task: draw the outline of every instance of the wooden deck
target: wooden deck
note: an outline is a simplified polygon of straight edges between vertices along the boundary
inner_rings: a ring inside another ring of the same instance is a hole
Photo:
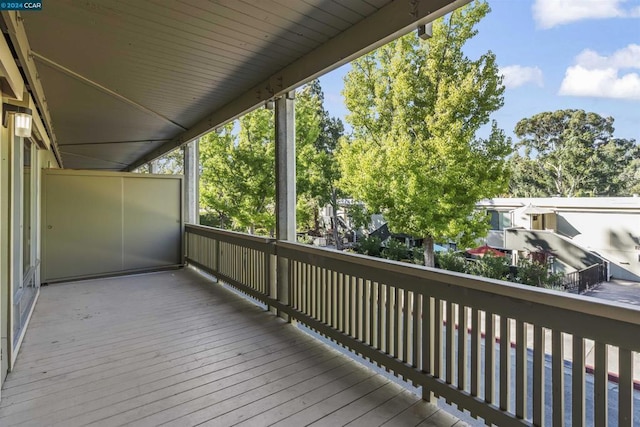
[[[188,269],[142,275],[58,284],[43,288],[14,371],[9,374],[1,394],[0,425],[67,426],[93,425],[114,426],[125,425],[154,426],[164,424],[179,426],[201,425],[280,425],[284,426],[327,425],[459,426],[463,423],[393,383],[224,288]]]

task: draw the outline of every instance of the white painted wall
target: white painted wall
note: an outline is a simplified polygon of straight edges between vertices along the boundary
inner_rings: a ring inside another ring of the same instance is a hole
[[[526,206],[522,207],[514,210],[512,216],[512,227],[522,227],[528,229],[530,228],[531,222],[530,223],[531,217],[523,212],[526,208]]]
[[[567,226],[573,227],[572,233],[579,233],[572,237],[576,243],[601,255],[615,265],[613,273],[615,277],[628,280],[640,280],[640,213],[634,212],[623,213],[609,212],[566,212],[558,211],[560,220],[558,232],[564,232]],[[630,274],[624,272],[623,270],[628,270]]]

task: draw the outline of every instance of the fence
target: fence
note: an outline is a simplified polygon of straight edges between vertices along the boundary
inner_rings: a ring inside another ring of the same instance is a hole
[[[343,346],[422,388],[424,399],[440,396],[490,423],[501,425],[543,425],[547,420],[557,424],[586,425],[586,410],[592,410],[593,424],[607,426],[609,405],[617,409],[616,425],[631,426],[633,422],[633,361],[640,349],[640,310],[547,290],[301,245],[187,225],[186,259]],[[608,386],[609,358],[617,358],[619,382],[616,402],[610,400]],[[590,354],[594,380],[593,387],[586,387],[584,378]],[[572,360],[567,388],[572,392],[565,394],[566,359]],[[279,277],[288,283],[275,284],[275,257],[281,270]],[[587,397],[595,403],[587,409]]]
[[[566,290],[579,293],[582,293],[596,285],[606,280],[606,266],[603,264],[595,264],[584,269],[566,274],[563,280],[563,286]]]

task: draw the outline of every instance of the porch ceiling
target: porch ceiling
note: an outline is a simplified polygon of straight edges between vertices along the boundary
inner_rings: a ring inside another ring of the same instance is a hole
[[[114,0],[59,0],[44,3],[42,12],[3,12],[4,29],[16,51],[37,104],[44,116],[50,135],[57,142],[65,167],[122,170],[132,169],[180,145],[193,139],[274,97],[295,87],[439,16],[470,0],[258,0],[254,1],[156,0],[125,2]]]

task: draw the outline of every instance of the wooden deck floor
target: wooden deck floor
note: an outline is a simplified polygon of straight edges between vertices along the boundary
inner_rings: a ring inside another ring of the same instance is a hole
[[[165,424],[178,426],[205,425],[227,426],[236,425],[352,425],[441,426],[462,425],[457,419],[349,359],[320,342],[222,287],[188,269],[142,275],[58,284],[43,288],[14,371],[9,374],[1,394],[0,425],[59,425],[68,427],[93,424],[108,426],[130,425],[153,426]]]

